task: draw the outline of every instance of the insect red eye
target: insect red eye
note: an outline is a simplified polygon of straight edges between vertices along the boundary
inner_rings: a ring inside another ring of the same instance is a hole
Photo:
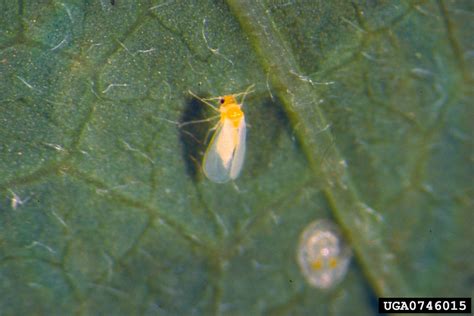
[[[221,98],[220,101],[221,104],[225,103],[224,102],[224,98]]]

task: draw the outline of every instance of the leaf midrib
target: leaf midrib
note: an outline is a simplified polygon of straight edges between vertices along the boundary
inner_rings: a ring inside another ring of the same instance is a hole
[[[413,292],[406,282],[388,247],[381,239],[378,235],[376,243],[372,231],[378,231],[377,222],[367,214],[366,204],[361,200],[356,188],[352,183],[350,174],[346,168],[340,166],[346,161],[335,145],[334,138],[327,126],[327,122],[317,102],[318,97],[307,81],[295,80],[294,74],[301,73],[295,58],[283,40],[271,18],[262,6],[250,0],[242,0],[236,1],[230,0],[226,2],[240,23],[243,30],[247,35],[258,56],[263,69],[268,75],[269,80],[277,95],[281,100],[306,158],[315,176],[322,179],[325,184],[324,192],[331,204],[334,215],[346,233],[364,270],[365,274],[377,294],[381,296],[395,296],[402,293],[406,295]]]

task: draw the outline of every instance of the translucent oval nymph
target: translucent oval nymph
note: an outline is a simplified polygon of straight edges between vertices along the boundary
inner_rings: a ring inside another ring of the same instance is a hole
[[[243,100],[253,86],[251,86],[243,93],[221,96],[223,97],[204,99],[198,98],[203,102],[209,105],[215,110],[219,112],[219,121],[213,129],[216,130],[208,146],[204,156],[203,165],[203,172],[207,178],[216,183],[224,183],[228,181],[236,179],[239,175],[243,166],[246,148],[246,127],[245,116],[242,110]],[[206,100],[219,100],[220,106],[217,108]],[[235,97],[243,95],[240,104]]]
[[[341,281],[347,272],[352,254],[351,250],[347,243],[343,240],[341,233],[335,224],[328,220],[317,220],[308,225],[301,234],[297,251],[297,260],[301,271],[304,277],[309,284],[314,287],[325,289],[332,287]]]

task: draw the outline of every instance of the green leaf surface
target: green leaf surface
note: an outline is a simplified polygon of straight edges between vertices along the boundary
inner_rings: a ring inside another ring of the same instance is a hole
[[[104,0],[24,1],[0,2],[0,190],[0,315],[349,315],[376,315],[376,296],[472,296],[474,292],[473,205],[473,137],[474,9],[473,1],[159,1]],[[244,109],[248,126],[247,153],[242,175],[234,182],[218,185],[204,178],[200,166],[208,132],[214,123],[179,125],[214,115],[188,91],[206,98],[241,92],[254,83],[255,91],[246,98]],[[299,235],[311,221],[324,217],[339,224],[355,255],[345,279],[331,290],[314,289],[306,282],[295,260]]]

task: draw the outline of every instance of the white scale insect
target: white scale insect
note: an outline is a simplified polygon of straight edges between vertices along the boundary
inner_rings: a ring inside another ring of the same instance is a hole
[[[219,113],[220,120],[212,130],[216,130],[207,148],[203,162],[203,171],[207,178],[216,183],[224,183],[237,178],[241,172],[244,161],[246,148],[246,127],[245,116],[242,110],[242,107],[245,97],[253,87],[253,84],[245,92],[213,98],[202,99],[190,91],[191,95],[208,105],[215,111]],[[207,100],[218,100],[220,104],[218,109]],[[242,95],[241,103],[238,103],[236,97]]]
[[[347,272],[352,254],[350,247],[344,240],[337,226],[330,221],[325,219],[312,222],[302,232],[297,250],[297,260],[301,271],[306,280],[311,286],[323,289],[327,289],[333,287],[343,279]]]

